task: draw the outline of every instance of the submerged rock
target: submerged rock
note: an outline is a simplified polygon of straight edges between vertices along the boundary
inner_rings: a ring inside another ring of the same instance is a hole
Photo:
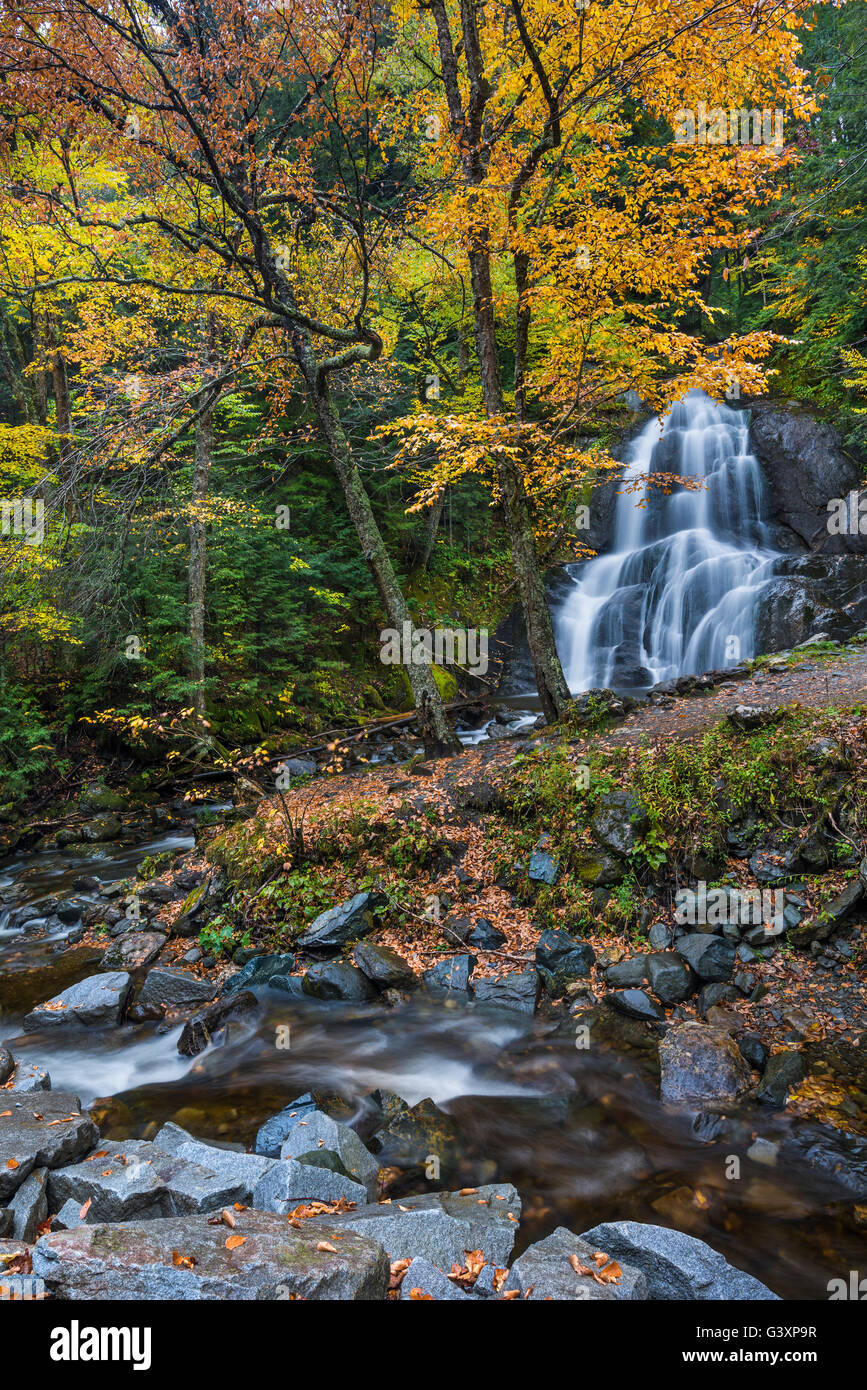
[[[661,1042],[659,1051],[661,1068],[660,1088],[661,1098],[668,1102],[729,1100],[737,1098],[753,1085],[750,1069],[732,1038],[727,1034],[706,1024],[686,1022],[673,1027]]]
[[[579,941],[564,930],[547,930],[542,933],[537,944],[535,954],[536,967],[543,984],[553,998],[563,997],[568,985],[576,979],[588,976],[596,959],[595,952],[589,942]]]
[[[178,1052],[185,1056],[195,1056],[206,1048],[230,1023],[244,1018],[258,1010],[258,1001],[252,991],[242,991],[225,999],[219,999],[190,1018],[184,1026],[177,1045]]]

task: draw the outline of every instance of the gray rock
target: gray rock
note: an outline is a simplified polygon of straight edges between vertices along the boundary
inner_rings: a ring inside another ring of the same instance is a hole
[[[178,1052],[186,1056],[194,1056],[202,1051],[232,1023],[240,1021],[258,1010],[258,1001],[252,991],[242,991],[227,998],[217,1000],[200,1011],[188,1020],[181,1033],[177,1046]]]
[[[381,1242],[392,1261],[420,1256],[442,1269],[450,1269],[453,1263],[464,1264],[466,1251],[481,1249],[486,1260],[499,1267],[505,1266],[514,1242],[520,1214],[520,1202],[514,1188],[509,1185],[489,1185],[464,1195],[457,1193],[435,1193],[360,1207],[356,1211],[332,1217],[315,1218],[308,1224],[317,1226],[321,1220],[347,1226]]]
[[[650,1299],[657,1300],[774,1300],[778,1297],[755,1278],[729,1264],[724,1257],[700,1240],[678,1231],[658,1226],[630,1221],[600,1224],[582,1235],[583,1240],[609,1254],[622,1264],[627,1263],[646,1277]]]
[[[420,1295],[435,1301],[472,1301],[466,1291],[448,1277],[443,1271],[426,1259],[420,1257],[412,1259],[400,1286],[400,1301],[411,1301],[415,1292],[416,1299]]]
[[[650,990],[664,1005],[672,1005],[682,1002],[696,991],[697,979],[691,968],[674,952],[652,953],[646,957],[647,976]]]
[[[82,1114],[79,1098],[70,1092],[52,1092],[41,1094],[36,1101],[31,1093],[14,1090],[3,1092],[3,1109],[11,1110],[11,1116],[0,1116],[0,1203],[6,1204],[6,1199],[14,1193],[36,1168],[53,1168],[70,1163],[89,1151],[99,1140],[99,1131],[86,1112]]]
[[[604,1003],[610,1008],[630,1018],[645,1022],[658,1022],[666,1020],[664,1012],[657,1002],[641,989],[627,989],[609,993],[604,996]]]
[[[298,1120],[317,1110],[316,1102],[311,1094],[307,1093],[294,1101],[282,1111],[268,1119],[258,1132],[254,1146],[254,1153],[267,1157],[279,1158],[281,1146]]]
[[[750,730],[764,727],[779,720],[783,712],[781,706],[751,706],[740,704],[728,713],[728,720],[737,727],[746,730]]]
[[[383,894],[364,892],[355,895],[350,899],[320,914],[297,939],[297,945],[303,950],[324,951],[336,950],[350,941],[361,938],[373,930],[376,924],[373,913],[384,904]]]
[[[468,932],[467,943],[473,948],[485,951],[495,951],[500,949],[507,943],[505,934],[484,918],[479,918],[472,929]]]
[[[2,1086],[11,1076],[15,1068],[15,1061],[10,1051],[4,1047],[0,1047],[0,1086]]]
[[[664,951],[668,949],[672,942],[673,938],[673,933],[670,927],[664,922],[657,922],[651,925],[648,936],[650,946],[656,951]]]
[[[293,1158],[318,1147],[333,1150],[339,1157],[350,1177],[365,1187],[369,1199],[375,1196],[378,1190],[379,1164],[365,1147],[354,1130],[318,1110],[314,1110],[300,1119],[289,1132],[280,1150],[280,1159]]]
[[[647,956],[641,955],[625,960],[616,962],[608,967],[605,972],[605,981],[607,986],[612,989],[638,989],[647,981]]]
[[[89,843],[100,843],[117,839],[121,835],[123,827],[119,819],[115,815],[107,814],[98,816],[83,825],[81,829],[81,839]]]
[[[243,1187],[245,1195],[240,1200],[250,1200],[257,1183],[266,1175],[275,1160],[258,1155],[223,1148],[197,1140],[180,1127],[172,1123],[166,1123],[156,1134],[153,1141],[155,1147],[208,1170],[225,1181]]]
[[[69,1230],[85,1224],[97,1224],[97,1219],[92,1216],[92,1209],[88,1207],[85,1211],[85,1204],[80,1204],[72,1199],[68,1199],[53,1219],[52,1230]]]
[[[804,1062],[800,1054],[795,1051],[787,1051],[774,1054],[768,1059],[762,1079],[756,1089],[756,1099],[777,1108],[784,1108],[789,1090],[796,1088],[804,1078],[806,1073]]]
[[[14,1087],[19,1093],[51,1090],[51,1079],[48,1070],[37,1062],[32,1062],[21,1060],[17,1065],[14,1075]]]
[[[105,1300],[237,1301],[242,1300],[383,1300],[389,1283],[389,1263],[381,1247],[357,1231],[304,1221],[297,1230],[276,1214],[250,1210],[238,1214],[234,1234],[245,1237],[242,1245],[227,1250],[227,1227],[210,1224],[206,1215],[192,1215],[117,1226],[89,1225],[44,1236],[33,1249],[34,1273],[45,1281],[46,1288],[58,1299]],[[191,1265],[174,1263],[173,1251]],[[333,1252],[319,1248],[324,1242],[333,1246]]]
[[[552,998],[561,998],[565,993],[568,985],[578,978],[588,976],[596,959],[595,952],[589,942],[579,941],[564,930],[546,930],[541,935],[537,944],[535,954],[536,967],[542,982]]]
[[[686,1101],[699,1102],[736,1099],[753,1085],[750,1069],[730,1035],[705,1024],[686,1022],[677,1025],[668,1032],[660,1044],[659,1053],[661,1071],[660,1091],[663,1101],[677,1103]]]
[[[545,848],[540,845],[535,848],[530,857],[528,867],[528,876],[531,881],[550,886],[556,884],[560,871],[559,863]]]
[[[366,1205],[368,1195],[365,1186],[327,1168],[289,1158],[275,1163],[259,1181],[253,1191],[251,1203],[256,1209],[274,1212],[285,1215],[301,1204],[313,1201],[331,1202],[341,1198],[360,1206]]]
[[[354,963],[378,988],[415,989],[420,985],[419,977],[404,959],[396,952],[386,947],[374,945],[367,942],[360,942],[354,946],[352,954]]]
[[[149,965],[159,954],[165,944],[165,936],[154,932],[128,931],[118,937],[106,951],[100,961],[99,969],[109,971],[131,971]]]
[[[590,1244],[564,1227],[559,1227],[545,1239],[530,1245],[512,1266],[503,1291],[516,1290],[530,1301],[637,1301],[649,1298],[647,1282],[642,1272],[620,1261],[621,1274],[616,1282],[599,1283],[590,1275],[578,1274],[569,1260],[574,1255],[582,1267],[598,1272],[599,1267],[593,1257],[598,1250],[610,1254],[606,1247]]]
[[[48,1195],[51,1210],[59,1210],[69,1198],[83,1205],[90,1197],[94,1216],[99,1221],[114,1222],[150,1220],[196,1212],[208,1211],[248,1199],[249,1185],[246,1181],[228,1178],[198,1164],[162,1150],[147,1141],[125,1140],[115,1144],[104,1144],[105,1157],[54,1170],[49,1177]]]
[[[449,994],[467,995],[470,977],[478,959],[472,955],[466,954],[450,957],[438,962],[422,974],[422,982],[427,992],[437,997]]]
[[[594,835],[607,849],[620,856],[626,857],[634,850],[637,839],[647,828],[649,822],[646,810],[630,791],[615,790],[600,797],[591,824]]]
[[[784,861],[784,856],[773,851],[758,850],[750,856],[749,862],[750,868],[757,882],[762,885],[773,885],[779,883],[791,875]]]
[[[359,1003],[370,1002],[376,998],[377,992],[366,975],[357,968],[345,961],[331,961],[312,965],[303,976],[302,986],[305,994],[325,1001],[339,1001]]]
[[[220,990],[222,996],[234,994],[244,989],[269,986],[273,977],[289,975],[295,969],[295,956],[290,953],[259,954],[244,964],[242,968],[226,980]]]
[[[10,1204],[10,1208],[13,1214],[12,1237],[30,1244],[37,1239],[39,1224],[47,1219],[48,1211],[46,1184],[47,1168],[38,1168],[33,1170],[17,1190]]]
[[[728,981],[733,974],[736,951],[732,943],[717,935],[705,933],[690,933],[675,942],[674,950],[682,957],[703,981]]]
[[[91,976],[61,992],[26,1015],[23,1024],[25,1032],[34,1032],[68,1026],[105,1026],[118,1024],[132,988],[130,976],[125,971]]]
[[[540,985],[538,973],[534,967],[521,972],[512,972],[493,979],[474,980],[474,996],[477,1002],[514,1011],[532,1014],[535,1010],[538,1001]]]
[[[207,980],[200,980],[191,972],[174,968],[158,967],[148,972],[138,998],[139,1003],[144,1004],[165,1005],[170,1008],[207,1002],[213,998],[215,991],[215,986]]]

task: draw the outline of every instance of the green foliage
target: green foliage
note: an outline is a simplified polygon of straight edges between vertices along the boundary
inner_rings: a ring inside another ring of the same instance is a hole
[[[5,680],[0,680],[0,803],[13,802],[25,795],[38,778],[45,776],[52,766],[58,774],[63,772],[68,764],[58,759],[51,744],[48,729],[33,700],[21,686]]]

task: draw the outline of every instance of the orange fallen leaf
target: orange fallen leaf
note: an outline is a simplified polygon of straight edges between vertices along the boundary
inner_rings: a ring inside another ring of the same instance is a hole
[[[433,1301],[433,1295],[426,1293],[419,1287],[415,1287],[409,1290],[409,1298],[414,1301]]]
[[[246,1237],[238,1235],[232,1235],[225,1240],[225,1247],[229,1250],[236,1249],[245,1243]]]
[[[608,1266],[593,1274],[594,1281],[601,1284],[615,1283],[619,1281],[622,1276],[622,1269],[616,1261],[612,1261]]]
[[[18,1168],[19,1164],[17,1160],[13,1158],[9,1158],[6,1165],[8,1169],[13,1170]]]
[[[12,1115],[12,1110],[6,1110],[0,1113],[0,1117],[7,1117]]]
[[[520,1290],[509,1290],[501,1295],[501,1301],[511,1301],[520,1298]]]
[[[583,1265],[576,1254],[572,1253],[569,1257],[569,1262],[576,1274],[582,1276],[592,1275],[595,1271],[590,1267]]]
[[[317,1243],[317,1251],[333,1253],[338,1253],[337,1248],[333,1245],[326,1241],[321,1241]]]
[[[191,1269],[195,1266],[196,1262],[194,1257],[187,1255],[181,1255],[177,1250],[173,1250],[172,1255],[172,1260],[174,1265],[179,1268],[184,1268]]]
[[[80,1209],[79,1214],[80,1219],[84,1220],[92,1204],[92,1198],[88,1198],[87,1200]]]

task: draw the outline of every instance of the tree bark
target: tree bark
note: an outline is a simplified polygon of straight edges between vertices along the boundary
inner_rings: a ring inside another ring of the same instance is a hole
[[[206,527],[200,512],[207,500],[213,449],[213,410],[209,409],[200,415],[195,426],[194,465],[191,498],[193,513],[189,527],[189,608],[190,678],[194,685],[193,703],[198,715],[205,717],[205,674]]]

